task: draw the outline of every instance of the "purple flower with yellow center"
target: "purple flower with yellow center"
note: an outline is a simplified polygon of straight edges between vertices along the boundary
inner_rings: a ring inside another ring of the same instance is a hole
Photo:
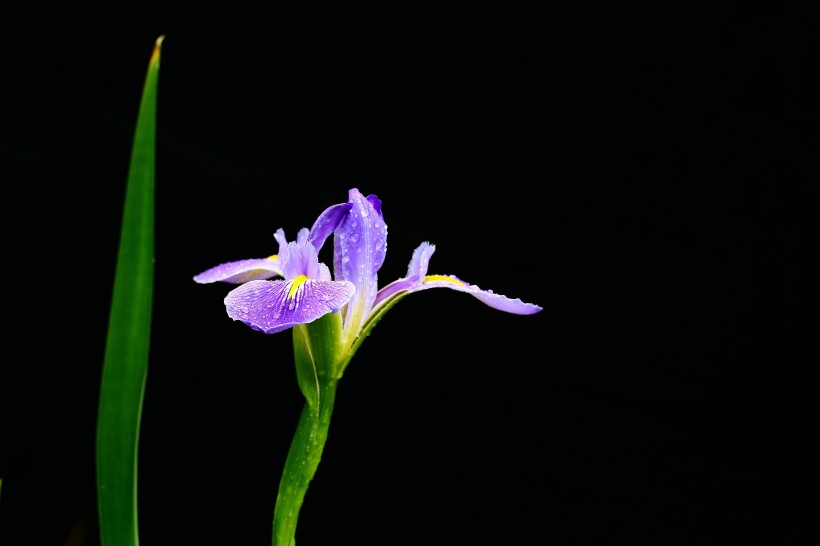
[[[224,301],[229,316],[265,333],[276,333],[301,324],[308,324],[327,314],[341,311],[342,322],[337,348],[341,372],[368,332],[390,307],[408,294],[432,288],[446,288],[470,294],[488,306],[513,314],[528,315],[541,311],[543,307],[482,289],[453,275],[428,274],[429,261],[435,250],[435,245],[424,242],[414,252],[405,277],[378,289],[378,272],[385,260],[387,245],[387,227],[384,221],[380,200],[374,195],[364,196],[356,188],[349,190],[348,202],[331,206],[321,213],[310,230],[300,229],[295,242],[287,243],[283,230],[279,229],[274,236],[279,245],[279,253],[267,258],[249,259],[225,263],[210,269],[194,277],[195,282],[206,283],[219,281],[242,285],[229,292]],[[331,234],[334,243],[333,264],[335,280],[331,279],[328,267],[318,261],[318,254]],[[283,280],[267,280],[280,275]]]
[[[349,201],[326,208],[310,228],[301,228],[294,242],[288,242],[281,228],[273,235],[279,245],[278,253],[265,258],[248,259],[224,263],[195,276],[194,281],[201,283],[225,282],[239,285],[227,294],[224,301],[228,315],[256,330],[270,334],[292,329],[297,381],[306,401],[285,465],[279,487],[273,522],[273,546],[293,546],[298,515],[308,486],[317,468],[326,440],[338,382],[351,359],[374,326],[389,309],[408,294],[432,288],[446,288],[469,294],[490,307],[513,314],[528,315],[543,310],[540,306],[484,290],[452,275],[428,274],[429,261],[436,248],[425,241],[414,251],[405,277],[378,289],[378,272],[386,258],[387,232],[380,201],[375,195],[364,197],[356,188],[349,190]],[[326,264],[319,262],[318,254],[331,234],[333,238],[333,278]]]

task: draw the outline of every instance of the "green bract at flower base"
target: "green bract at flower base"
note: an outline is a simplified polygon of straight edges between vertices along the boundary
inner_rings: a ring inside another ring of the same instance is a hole
[[[226,282],[241,285],[229,292],[224,301],[228,316],[268,335],[293,328],[294,355],[299,386],[307,401],[289,452],[279,489],[274,517],[273,546],[293,546],[298,513],[308,486],[317,468],[326,439],[338,381],[358,348],[374,326],[391,307],[408,294],[432,288],[446,288],[469,294],[491,307],[512,314],[529,315],[541,311],[542,307],[481,289],[455,276],[428,274],[428,265],[436,246],[423,242],[413,253],[406,276],[378,289],[378,273],[386,257],[387,229],[378,197],[371,195],[364,197],[356,188],[349,190],[348,202],[331,206],[321,213],[310,230],[301,228],[295,241],[288,243],[281,228],[273,236],[279,244],[279,253],[269,257],[228,262],[209,269],[193,278],[198,283]],[[327,266],[318,260],[319,251],[331,234],[334,242],[333,278]]]

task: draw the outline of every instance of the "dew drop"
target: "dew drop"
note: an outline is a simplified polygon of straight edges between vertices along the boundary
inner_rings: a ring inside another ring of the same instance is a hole
[[[350,256],[348,255],[344,255],[342,258],[342,263],[348,263],[350,260]]]

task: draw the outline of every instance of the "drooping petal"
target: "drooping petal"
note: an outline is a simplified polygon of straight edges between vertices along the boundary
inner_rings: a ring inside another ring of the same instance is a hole
[[[260,281],[250,281],[229,292],[224,301],[228,315],[233,319],[241,321],[253,329],[269,334],[280,332],[299,324],[309,323],[328,313],[335,312],[348,302],[355,291],[355,286],[349,282],[319,281],[298,277],[292,280]]]
[[[500,294],[496,294],[491,290],[482,290],[476,285],[472,285],[452,275],[426,275],[420,284],[409,290],[410,293],[431,288],[446,288],[470,294],[492,308],[510,313],[521,315],[528,315],[540,312],[543,308],[537,305],[524,302],[518,298],[512,299]]]
[[[435,245],[425,242],[414,250],[408,269],[407,276],[397,280],[387,285],[380,290],[374,303],[374,310],[384,302],[396,295],[403,297],[410,293],[433,288],[447,288],[470,294],[489,306],[506,312],[523,315],[533,314],[542,310],[541,306],[523,302],[519,299],[512,299],[489,290],[483,290],[452,275],[427,275],[430,258],[435,251]]]
[[[386,253],[387,228],[381,213],[381,203],[373,194],[366,199],[355,187],[349,191],[350,210],[342,219],[334,232],[334,279],[350,281],[356,286],[356,293],[347,308],[344,323],[344,333],[346,337],[358,331],[373,305],[378,289],[378,278],[377,273],[384,261]]]
[[[284,277],[283,267],[288,258],[288,243],[283,229],[279,227],[273,235],[278,244],[279,252],[267,258],[249,259],[224,263],[209,269],[193,277],[196,282],[203,284],[218,282],[225,282],[233,284],[241,284],[253,280],[263,280],[278,276]],[[308,228],[301,228],[297,235],[297,242],[304,244],[307,240],[309,232]]]
[[[193,277],[194,282],[204,284],[218,282],[225,282],[235,284],[241,284],[253,280],[260,280],[269,279],[276,276],[283,276],[279,255],[274,255],[267,258],[250,259],[228,262],[213,267]]]

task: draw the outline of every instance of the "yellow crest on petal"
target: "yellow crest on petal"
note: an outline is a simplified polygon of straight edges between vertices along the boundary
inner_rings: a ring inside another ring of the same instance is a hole
[[[451,282],[458,285],[462,286],[466,286],[464,283],[455,278],[443,275],[427,275],[422,279],[422,283],[430,282],[435,281],[444,281]]]
[[[309,280],[308,276],[303,275],[299,275],[291,281],[291,285],[288,294],[288,299],[292,299],[294,295],[303,284]]]

